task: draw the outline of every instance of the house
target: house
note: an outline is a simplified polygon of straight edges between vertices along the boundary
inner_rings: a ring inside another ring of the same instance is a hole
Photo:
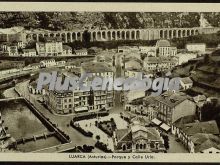
[[[56,61],[53,59],[47,59],[49,60],[44,60],[40,61],[40,67],[49,67],[56,66]]]
[[[181,65],[188,62],[189,60],[197,58],[198,54],[197,56],[197,53],[187,52],[182,52],[184,53],[179,53],[175,56],[178,58],[178,65]]]
[[[148,97],[143,98],[143,114],[147,116],[149,120],[154,120],[152,119],[157,118],[158,112],[158,107],[155,103],[154,97],[150,96],[146,96]]]
[[[18,46],[14,43],[10,43],[6,42],[7,43],[3,43],[1,46],[1,48],[2,48],[4,53],[9,56],[18,56]]]
[[[162,138],[160,135],[160,134],[156,128],[152,127],[145,127],[136,123],[138,124],[131,125],[130,128],[126,129],[119,129],[115,131],[113,136],[115,152],[125,152],[144,153],[160,153],[158,152],[164,153],[165,151],[164,143]]]
[[[26,35],[24,27],[12,27],[10,28],[4,28],[0,29],[0,42],[12,42],[16,41],[26,43]]]
[[[88,73],[92,73],[92,76],[99,76],[107,78],[113,78],[113,71],[111,67],[111,66],[106,63],[100,62],[86,62],[81,64],[81,74]]]
[[[206,44],[204,43],[189,43],[187,44],[186,45],[186,50],[190,52],[194,52],[205,53],[206,51]]]
[[[36,50],[34,49],[23,49],[22,52],[23,50],[23,55],[22,56],[32,57],[37,55]]]
[[[141,79],[143,78],[143,74],[141,69],[139,69],[127,68],[124,73],[124,76],[127,78],[133,78],[131,77]]]
[[[71,47],[67,45],[63,45],[63,51],[62,55],[66,56],[74,54],[72,52],[72,48]]]
[[[141,65],[140,61],[133,59],[128,59],[130,60],[125,60],[125,69],[131,68],[136,69],[141,69],[142,68]]]
[[[45,39],[41,42],[36,42],[36,46],[37,54],[40,56],[59,56],[63,54],[63,46],[61,38],[56,38],[46,37],[48,38],[43,38]]]
[[[118,46],[117,53],[131,53],[131,52],[135,53],[139,52],[139,48],[136,46]]]
[[[87,49],[81,49],[77,50],[74,50],[74,54],[78,56],[84,56],[88,55],[88,53]]]
[[[183,77],[185,78],[180,78],[180,84],[183,90],[185,90],[191,88],[193,85],[193,81],[189,78],[191,77]]]
[[[148,56],[156,57],[156,52],[157,54],[156,47],[154,46],[139,46],[139,49],[140,53],[145,54]]]
[[[176,58],[170,57],[145,57],[143,64],[144,69],[147,71],[164,71],[169,70],[176,66],[178,62]]]
[[[44,96],[45,92],[45,89],[39,90],[37,88],[37,84],[38,80],[33,80],[35,81],[31,81],[28,86],[29,92],[35,95],[38,94],[43,94]]]
[[[198,133],[190,137],[191,141],[191,147],[190,149],[191,153],[220,153],[220,137],[212,134],[200,133]]]
[[[158,119],[159,119],[169,125],[170,125],[182,117],[191,115],[195,115],[196,111],[196,105],[192,99],[192,98],[181,92],[177,92],[167,91],[165,92],[159,96],[155,97],[155,102],[158,107]]]
[[[125,111],[128,111],[135,114],[143,114],[143,98],[138,98],[136,99],[135,99],[130,102],[125,104]]]
[[[65,66],[66,62],[67,61],[61,60],[63,61],[56,61],[56,65],[61,66]]]
[[[208,147],[203,148],[203,147],[200,146],[207,140],[211,140],[208,138],[212,138],[216,136],[219,136],[219,130],[216,121],[212,120],[211,121],[201,122],[197,121],[190,123],[191,122],[180,123],[179,119],[178,121],[173,124],[172,128],[172,132],[184,145],[191,153],[198,152],[200,152],[206,149],[210,149],[208,148],[213,146],[211,145]],[[193,118],[189,117],[188,120],[193,120]],[[211,135],[211,136],[209,135],[210,133]],[[206,138],[206,139],[204,138],[205,136]]]

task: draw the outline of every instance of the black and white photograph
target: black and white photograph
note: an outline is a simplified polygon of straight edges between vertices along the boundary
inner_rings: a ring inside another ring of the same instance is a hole
[[[162,154],[179,153],[185,154],[194,153],[211,155],[220,153],[220,12],[164,12],[161,8],[161,12],[126,12],[88,11],[82,11],[0,11],[0,153],[71,153],[70,157],[74,158],[76,153],[84,154],[105,153],[114,159],[113,154],[120,154],[124,155],[133,153],[148,154],[158,153]]]

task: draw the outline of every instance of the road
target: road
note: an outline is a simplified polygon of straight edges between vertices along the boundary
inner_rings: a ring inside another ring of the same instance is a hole
[[[167,152],[170,153],[189,153],[185,148],[181,142],[177,142],[175,139],[174,135],[170,134],[168,134],[169,140],[169,148]]]

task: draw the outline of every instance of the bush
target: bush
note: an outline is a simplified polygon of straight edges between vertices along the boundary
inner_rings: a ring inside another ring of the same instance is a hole
[[[89,131],[88,132],[84,130],[84,129],[79,126],[76,126],[72,121],[70,125],[74,128],[85,136],[90,137],[94,136],[93,135],[93,133]]]
[[[97,143],[96,141],[95,147],[96,147],[101,150],[107,153],[112,153],[112,151],[111,150],[107,148],[107,145],[103,143],[98,141]]]

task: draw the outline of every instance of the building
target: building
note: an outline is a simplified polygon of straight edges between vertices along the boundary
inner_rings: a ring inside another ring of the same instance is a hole
[[[7,60],[0,60],[0,70],[8,69],[15,68],[23,68],[25,66],[25,62],[23,61],[13,61],[9,60],[11,61]]]
[[[34,49],[23,49],[22,52],[23,50],[23,55],[21,56],[32,57],[33,57],[37,55],[36,50]]]
[[[165,92],[159,96],[155,97],[155,102],[158,107],[158,119],[159,119],[169,125],[170,125],[182,117],[191,115],[195,115],[196,111],[196,104],[192,101],[190,97],[185,94],[181,92],[175,92],[167,91]]]
[[[138,53],[139,52],[139,48],[136,46],[118,46],[117,53],[129,53],[133,52],[134,53]]]
[[[141,69],[142,68],[141,65],[140,61],[137,59],[127,59],[129,60],[125,59],[125,69],[130,69],[128,68],[133,69]]]
[[[197,56],[197,53],[191,53],[193,52],[189,53],[191,52],[188,52],[184,53],[179,53],[175,56],[178,58],[178,65],[181,65],[188,62],[189,60],[197,58],[198,54]]]
[[[10,43],[14,41],[16,41],[26,43],[26,36],[25,31],[23,27],[14,27],[10,28],[0,29],[0,42],[10,42]]]
[[[164,143],[162,138],[160,135],[160,134],[156,128],[152,127],[145,127],[141,125],[137,124],[133,124],[135,125],[131,125],[130,128],[126,129],[119,129],[115,131],[113,136],[115,149],[115,152],[125,152],[144,153],[160,153],[158,152],[164,153],[165,151]]]
[[[190,152],[193,153],[205,153],[210,154],[212,153],[217,154],[215,153],[220,153],[220,137],[212,134],[202,133],[198,133],[190,137],[191,141],[191,145]]]
[[[211,145],[204,147],[203,144],[207,142],[207,139],[210,142],[220,142],[219,135],[219,130],[216,121],[212,120],[213,121],[201,122],[194,120],[194,122],[192,121],[193,117],[189,116],[184,118],[186,119],[185,120],[181,119],[181,118],[175,122],[172,126],[172,132],[184,145],[188,150],[189,152],[193,153],[198,152],[202,152],[207,149],[209,149],[214,146],[212,145]],[[213,141],[213,139],[217,139],[215,138],[219,139]]]
[[[46,60],[40,61],[40,67],[44,68],[45,67],[49,67],[56,66],[56,61],[53,59],[50,59]]]
[[[176,59],[177,58],[167,57],[147,57],[144,59],[143,66],[146,71],[164,71],[169,70],[176,66],[178,62]]]
[[[18,56],[19,55],[18,50],[18,46],[14,43],[10,43],[6,42],[8,43],[3,43],[1,46],[3,50],[4,54],[6,54],[8,56]]]
[[[78,90],[70,91],[48,91],[47,89],[45,97],[44,95],[46,105],[47,105],[58,114],[67,114],[75,112],[75,113],[93,111],[98,111],[104,109],[108,110],[112,108],[113,106],[113,92],[111,91],[82,91]]]
[[[51,38],[47,37],[49,38],[44,38],[44,41],[42,42],[36,42],[36,46],[37,54],[40,56],[61,56],[63,53],[63,47],[62,40],[59,38]]]
[[[143,77],[143,75],[142,70],[135,69],[129,68],[127,68],[124,73],[124,76],[128,78],[133,78],[131,77],[142,79]]]
[[[139,49],[140,53],[145,54],[149,57],[156,57],[157,53],[157,48],[154,46],[139,46]]]
[[[72,50],[72,48],[71,47],[67,45],[63,45],[63,51],[62,55],[66,56],[73,55]]]
[[[29,92],[35,95],[38,94],[43,94],[44,96],[45,92],[45,89],[39,90],[37,88],[37,81],[39,80],[33,80],[35,81],[31,81],[28,86]]]
[[[108,78],[114,78],[113,74],[113,70],[112,70],[111,66],[106,63],[100,62],[85,62],[87,63],[82,63],[81,66],[81,74],[88,73],[92,73],[92,76],[98,76]]]
[[[144,98],[143,101],[143,114],[147,116],[150,121],[154,119],[155,118],[157,118],[158,114],[158,108],[160,108],[156,105],[154,97],[150,96],[148,96]]]
[[[189,43],[187,44],[186,45],[186,50],[190,52],[194,52],[205,53],[206,51],[206,44],[204,43]]]
[[[181,78],[180,81],[181,88],[184,90],[191,88],[193,85],[193,81],[189,78],[191,77],[183,77],[185,78]]]
[[[171,45],[169,41],[167,40],[158,40],[156,44],[156,46],[158,50],[158,55],[161,57],[163,57],[176,56],[177,52],[177,48],[172,46]]]
[[[78,56],[84,56],[88,55],[88,53],[87,49],[81,49],[77,50],[74,50],[74,54]]]

